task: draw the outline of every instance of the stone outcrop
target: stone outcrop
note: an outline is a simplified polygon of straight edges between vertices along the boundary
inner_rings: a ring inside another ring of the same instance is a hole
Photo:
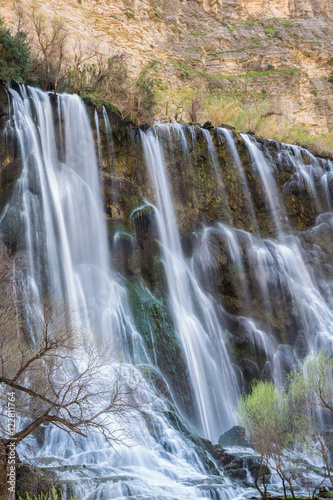
[[[218,18],[225,19],[231,18],[235,20],[244,19],[265,19],[275,17],[286,17],[284,18],[301,17],[325,16],[333,14],[333,8],[329,0],[252,0],[248,1],[242,0],[196,0],[199,5],[208,12],[212,11],[216,14]]]
[[[245,436],[245,428],[240,426],[234,426],[223,434],[224,435],[221,435],[219,439],[219,443],[221,447],[236,446],[249,446],[249,443],[246,441]]]

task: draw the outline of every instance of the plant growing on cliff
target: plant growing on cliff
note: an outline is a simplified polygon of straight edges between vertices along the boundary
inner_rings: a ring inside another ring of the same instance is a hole
[[[18,31],[15,36],[12,35],[9,29],[4,26],[3,20],[0,16],[0,80],[7,81],[10,79],[14,79],[20,82],[24,82],[29,74],[31,67],[31,57],[30,48],[26,41],[26,33],[22,31]]]
[[[139,123],[152,121],[156,113],[157,104],[156,93],[157,82],[155,78],[148,76],[144,73],[136,80],[130,77],[128,70],[125,54],[115,54],[106,59],[98,53],[98,47],[86,47],[78,42],[74,48],[75,56],[74,64],[69,67],[60,87],[62,91],[75,92],[82,96],[86,96],[94,100],[116,108],[122,117]]]

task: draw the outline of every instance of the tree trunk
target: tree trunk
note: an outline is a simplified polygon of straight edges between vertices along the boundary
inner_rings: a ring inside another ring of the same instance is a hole
[[[16,464],[15,445],[12,444],[13,442],[0,438],[0,500],[15,500],[16,478]]]
[[[255,479],[255,484],[256,488],[259,492],[263,500],[266,500],[267,496],[266,495],[266,489],[265,487],[264,492],[261,490],[258,483],[263,466],[263,459],[261,455],[260,465],[259,470]]]

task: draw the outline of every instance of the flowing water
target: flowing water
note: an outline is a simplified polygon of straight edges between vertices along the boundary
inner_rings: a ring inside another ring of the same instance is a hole
[[[46,427],[44,444],[35,443],[37,456],[47,468],[59,471],[63,480],[84,499],[117,499],[126,498],[166,500],[202,498],[222,500],[251,497],[253,491],[243,489],[226,477],[210,456],[196,447],[192,432],[216,442],[220,434],[236,422],[235,411],[245,371],[243,366],[234,366],[228,353],[232,332],[230,320],[245,332],[254,354],[265,357],[266,362],[258,376],[271,377],[278,384],[282,384],[285,372],[300,358],[320,346],[332,351],[333,311],[333,285],[330,268],[315,242],[323,231],[333,231],[333,220],[328,212],[332,206],[332,164],[318,160],[297,146],[280,145],[279,158],[293,167],[294,173],[284,187],[310,196],[318,217],[314,227],[303,234],[293,233],[276,179],[276,169],[268,154],[254,138],[242,136],[254,172],[262,186],[275,232],[269,239],[261,237],[255,211],[254,196],[231,131],[219,128],[214,132],[227,146],[245,196],[253,227],[252,232],[230,227],[231,213],[227,203],[223,173],[210,131],[202,129],[226,219],[196,231],[192,257],[185,256],[178,228],[169,162],[175,162],[172,152],[177,142],[181,145],[183,166],[196,169],[197,128],[174,124],[158,124],[140,134],[151,190],[151,199],[133,211],[151,210],[156,221],[158,246],[166,284],[165,299],[155,297],[142,281],[134,284],[143,308],[148,303],[161,304],[169,314],[184,360],[192,401],[193,416],[177,405],[177,399],[161,368],[162,364],[154,344],[153,321],[147,318],[148,342],[135,314],[127,280],[110,265],[110,252],[119,252],[122,232],[117,230],[109,247],[98,168],[105,164],[112,175],[116,160],[111,125],[105,109],[101,128],[98,113],[94,115],[97,149],[85,106],[78,96],[60,95],[56,98],[39,90],[22,86],[19,90],[10,89],[11,117],[6,128],[7,137],[15,135],[21,154],[23,170],[9,203],[2,214],[1,227],[4,233],[18,227],[22,238],[15,241],[15,250],[24,254],[28,267],[24,280],[26,311],[33,337],[34,319],[45,296],[52,296],[74,308],[73,322],[85,329],[80,355],[84,356],[85,341],[111,341],[115,355],[114,367],[101,375],[101,383],[106,383],[118,369],[127,386],[140,384],[134,399],[144,403],[136,414],[129,416],[127,443],[110,446],[99,433],[92,433],[77,449],[68,435],[56,428]],[[220,263],[230,276],[240,306],[237,319],[228,313],[211,291],[211,281]],[[162,396],[149,377],[141,378],[148,373],[162,381],[170,396]],[[101,135],[104,131],[107,139],[107,158],[103,158]],[[221,262],[216,258],[216,241],[226,254]],[[115,431],[119,425],[116,419],[109,424]],[[292,321],[286,323],[286,310]],[[73,363],[80,363],[79,354]],[[259,302],[260,316],[256,316]]]
[[[249,208],[253,223],[255,232],[258,234],[259,230],[257,223],[254,207],[248,184],[243,166],[238,152],[232,132],[230,130],[222,128],[217,128],[217,134],[225,139],[232,158],[237,168],[239,177],[240,179],[248,202]]]
[[[109,118],[105,108],[103,105],[103,117],[106,135],[107,141],[108,158],[108,162],[110,166],[110,171],[112,172],[115,161],[114,144],[112,131]]]
[[[36,89],[21,87],[20,91],[10,90],[14,113],[6,131],[15,131],[21,151],[23,170],[10,203],[2,219],[2,227],[6,228],[14,220],[21,224],[24,232],[24,248],[29,267],[25,281],[25,291],[30,318],[37,314],[44,295],[50,294],[75,307],[75,324],[85,325],[85,335],[95,337],[97,344],[102,338],[111,340],[118,357],[115,368],[121,359],[125,360],[121,366],[122,378],[130,385],[140,382],[135,397],[138,402],[145,402],[143,408],[126,423],[132,432],[125,438],[127,446],[118,444],[112,448],[99,433],[92,433],[77,449],[68,435],[56,428],[45,427],[45,441],[40,449],[36,443],[37,457],[48,467],[61,473],[62,480],[68,482],[81,499],[107,499],[128,497],[154,499],[178,499],[199,498],[232,499],[242,494],[242,490],[218,472],[212,460],[205,457],[217,473],[211,477],[187,431],[180,432],[170,421],[170,415],[181,421],[173,402],[160,399],[152,386],[142,380],[140,367],[153,365],[130,309],[124,279],[110,267],[108,245],[98,176],[96,155],[92,133],[85,107],[79,97],[67,95],[58,96],[58,111],[63,133],[63,150],[60,150],[56,131],[51,96]],[[174,278],[176,268],[185,278],[205,311],[204,326],[197,318],[190,297],[181,300],[178,280],[171,301],[176,323],[179,319],[179,335],[186,335],[191,324],[204,338],[199,342],[203,352],[198,354],[196,346],[190,345],[189,365],[195,388],[198,392],[198,408],[203,431],[216,439],[218,435],[218,413],[214,413],[216,421],[211,421],[206,409],[214,410],[208,397],[205,407],[203,388],[196,385],[201,383],[199,369],[211,370],[207,357],[211,355],[212,343],[206,323],[213,322],[208,328],[218,328],[213,305],[199,287],[182,257],[175,222],[165,211],[170,201],[164,185],[166,199],[158,204],[165,218],[160,225],[161,232],[167,220],[166,235],[172,239],[172,245],[165,249],[165,265]],[[232,409],[230,401],[219,393],[220,429],[232,423]],[[143,139],[146,149],[152,148],[156,155],[162,155],[154,136],[147,134]],[[221,359],[214,361],[228,361],[222,340],[220,341]],[[166,180],[162,172],[157,172],[156,187]],[[106,372],[100,378],[112,379],[112,373]],[[229,366],[225,365],[225,373],[227,377]],[[82,338],[83,352],[86,339]],[[177,425],[186,429],[186,423]],[[182,302],[177,305],[176,296]],[[117,428],[117,420],[112,425]]]
[[[152,131],[141,135],[143,146],[148,168],[157,199],[157,222],[163,253],[168,286],[170,307],[173,315],[176,327],[186,358],[195,395],[196,403],[200,417],[200,433],[216,442],[221,432],[221,422],[224,421],[224,427],[230,427],[234,421],[233,410],[237,401],[237,386],[233,376],[233,370],[227,354],[223,330],[220,325],[212,299],[203,292],[184,258],[180,242],[168,179],[166,173],[163,151],[159,141],[159,137]],[[200,321],[198,312],[204,317]],[[200,308],[199,312],[196,305]]]

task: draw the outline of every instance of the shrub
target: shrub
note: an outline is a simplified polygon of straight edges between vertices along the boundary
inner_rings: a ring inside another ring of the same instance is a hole
[[[115,107],[123,117],[139,123],[146,122],[151,122],[154,116],[157,103],[156,94],[156,88],[159,81],[155,78],[145,76],[150,67],[143,71],[137,80],[133,80],[129,75],[126,58],[123,54],[118,54],[110,57],[106,60],[93,54],[89,57],[82,48],[76,52],[75,64],[68,69],[66,78],[64,78],[60,87],[62,91],[75,92],[83,96],[87,96],[94,101],[99,103],[104,102],[105,105]],[[92,60],[92,62],[86,63],[84,62],[87,58]]]
[[[322,426],[322,419],[325,414],[332,418],[333,412],[333,358],[322,351],[311,356],[307,359],[302,367],[294,371],[289,377],[289,405],[293,412],[295,420],[299,422],[297,426],[313,438],[313,443],[310,442],[311,451],[320,455],[325,464],[326,474],[333,488],[333,478],[331,470],[331,462],[328,451],[328,447],[332,447],[332,435],[326,436]]]
[[[14,37],[11,33],[9,29],[4,26],[3,19],[0,17],[0,80],[6,81],[13,79],[21,83],[25,81],[29,74],[31,67],[31,63],[30,48],[26,42],[26,33],[20,30]]]
[[[293,464],[286,466],[284,456],[284,449],[293,448],[299,439],[299,428],[294,425],[293,416],[289,410],[288,400],[284,391],[278,391],[272,382],[258,381],[252,385],[252,389],[250,394],[242,398],[238,409],[241,422],[247,429],[250,441],[255,449],[260,455],[260,465],[258,473],[255,479],[255,485],[264,500],[267,498],[267,494],[265,480],[263,476],[263,490],[259,485],[259,479],[262,473],[270,467],[275,469],[281,480],[283,485],[285,500],[287,500],[287,493],[286,489],[287,485],[290,490],[293,499],[295,499],[293,482],[297,474],[298,460],[296,459]]]

